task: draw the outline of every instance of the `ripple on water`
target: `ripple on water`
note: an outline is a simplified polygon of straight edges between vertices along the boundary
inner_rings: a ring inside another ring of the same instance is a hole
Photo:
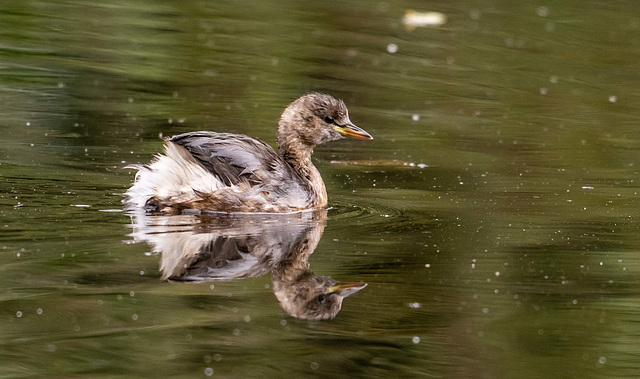
[[[402,229],[415,222],[404,210],[390,207],[385,207],[379,204],[371,205],[367,204],[363,205],[350,204],[346,203],[334,203],[329,210],[329,219],[342,224],[348,224],[350,228],[361,229],[366,229],[368,233]]]

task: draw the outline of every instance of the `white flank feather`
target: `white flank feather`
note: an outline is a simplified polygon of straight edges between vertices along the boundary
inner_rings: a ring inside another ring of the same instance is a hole
[[[126,193],[128,203],[137,207],[143,207],[150,197],[154,197],[176,203],[192,201],[200,198],[195,191],[209,193],[227,186],[204,168],[195,160],[187,150],[168,141],[165,145],[165,155],[157,155],[151,163],[145,166],[140,165],[128,166],[138,169],[134,184]]]

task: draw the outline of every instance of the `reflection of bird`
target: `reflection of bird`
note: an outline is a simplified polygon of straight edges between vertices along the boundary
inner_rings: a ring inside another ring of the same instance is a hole
[[[277,135],[279,154],[267,144],[244,135],[210,132],[193,132],[174,136],[165,142],[165,155],[159,155],[148,165],[131,166],[138,169],[135,183],[127,192],[128,202],[132,205],[166,213],[179,213],[186,209],[194,209],[227,212],[265,212],[282,213],[324,207],[327,203],[326,189],[319,172],[310,160],[315,145],[340,139],[344,136],[360,139],[373,139],[368,133],[351,123],[345,103],[325,94],[312,93],[303,96],[291,103],[281,115]]]
[[[178,281],[224,281],[261,276],[271,271],[274,293],[284,310],[292,316],[303,319],[316,320],[334,318],[341,308],[343,298],[352,294],[365,287],[364,283],[340,283],[328,277],[316,275],[310,270],[308,260],[318,244],[323,233],[326,217],[326,210],[280,215],[237,214],[212,216],[198,215],[180,215],[170,216],[145,214],[142,210],[134,214],[133,235],[136,240],[144,240],[162,255],[160,270],[163,278]]]
[[[366,287],[367,283],[339,282],[328,277],[315,275],[309,268],[306,259],[301,263],[306,268],[297,268],[289,262],[282,262],[279,267],[272,271],[272,279],[274,292],[284,310],[291,315],[297,318],[313,320],[333,319],[341,309],[343,298],[353,294]],[[293,255],[292,260],[299,260],[299,256]]]

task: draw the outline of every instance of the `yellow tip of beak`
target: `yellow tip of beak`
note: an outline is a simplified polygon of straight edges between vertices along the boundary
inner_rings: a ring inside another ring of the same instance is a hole
[[[359,282],[340,282],[329,288],[329,292],[336,293],[342,297],[346,297],[351,295],[359,291],[367,286],[367,283]]]
[[[353,124],[346,124],[348,125],[341,126],[335,125],[334,128],[340,135],[347,137],[364,140],[372,140],[373,138],[369,133]]]

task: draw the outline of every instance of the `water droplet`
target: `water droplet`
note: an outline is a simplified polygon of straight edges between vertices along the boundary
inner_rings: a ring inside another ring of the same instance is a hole
[[[415,345],[416,344],[420,343],[420,337],[416,336],[415,335],[412,339],[412,341]]]
[[[134,321],[138,320],[138,316],[137,314],[133,314],[132,317],[132,318]]]
[[[413,114],[412,116],[412,120],[414,121],[418,121],[420,119],[420,115],[418,114]]]
[[[16,313],[16,317],[20,318],[21,316],[22,318],[23,313],[21,311],[17,311]]]
[[[206,369],[205,367],[204,374],[207,376],[212,376],[214,372],[214,371],[211,367],[207,367]]]
[[[387,51],[391,54],[393,54],[397,52],[398,50],[398,46],[395,44],[388,44],[387,47]]]

